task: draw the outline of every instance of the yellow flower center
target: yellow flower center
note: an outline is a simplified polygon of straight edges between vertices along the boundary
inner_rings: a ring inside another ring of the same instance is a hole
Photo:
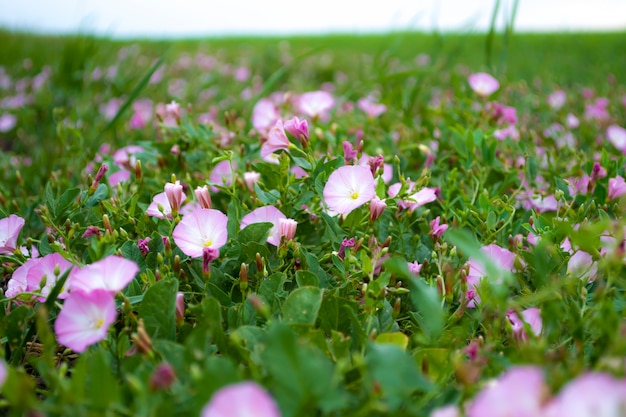
[[[354,200],[358,199],[359,195],[358,191],[355,191],[349,196]]]
[[[104,320],[102,319],[98,319],[98,320],[96,324],[96,329],[100,329],[103,325],[104,324]]]
[[[212,246],[212,242],[213,241],[210,240],[206,241],[203,245],[204,247],[208,247]]]

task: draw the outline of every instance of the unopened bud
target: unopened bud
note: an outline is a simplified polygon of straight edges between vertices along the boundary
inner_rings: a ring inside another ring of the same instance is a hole
[[[184,321],[185,311],[184,297],[184,293],[180,292],[178,292],[176,296],[175,307],[175,312],[176,320],[179,324],[180,323]]]
[[[245,293],[248,288],[248,268],[246,263],[242,263],[240,268],[240,272],[239,277],[240,282],[239,284],[241,292],[245,294]]]
[[[103,220],[103,226],[106,231],[109,235],[113,235],[113,230],[107,214],[104,214],[102,218]]]
[[[141,162],[140,160],[136,160],[136,163],[134,168],[135,170],[135,177],[138,182],[141,182],[143,174],[142,173],[142,167]]]
[[[176,375],[174,369],[169,363],[165,362],[157,366],[152,374],[150,378],[150,388],[153,390],[164,390],[168,389],[172,386],[176,379]]]

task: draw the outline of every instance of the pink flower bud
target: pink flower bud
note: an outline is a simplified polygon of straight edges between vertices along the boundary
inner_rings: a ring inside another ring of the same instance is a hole
[[[208,274],[210,270],[210,262],[213,260],[217,259],[219,256],[219,249],[217,249],[209,247],[204,247],[202,252],[202,256],[203,260],[202,267],[203,274]]]
[[[254,184],[258,183],[258,182],[260,178],[261,174],[257,172],[245,172],[244,175],[244,181],[247,187],[250,192],[254,192]]]
[[[370,214],[370,220],[373,221],[379,218],[383,213],[387,206],[386,202],[375,196],[370,202],[369,208]]]
[[[91,188],[95,190],[98,186],[98,185],[102,178],[108,170],[108,165],[107,165],[103,163],[100,167],[95,177],[91,186]]]
[[[176,296],[175,307],[176,321],[180,323],[184,320],[185,310],[184,297],[184,293],[180,292],[178,292]]]
[[[176,375],[174,370],[172,366],[168,363],[165,362],[158,365],[155,369],[153,373],[150,378],[150,386],[152,390],[164,390],[168,389],[172,386],[176,379]]]
[[[626,194],[626,183],[624,178],[618,175],[617,177],[609,179],[608,184],[608,192],[607,199],[611,200],[615,199],[625,194]]]
[[[180,207],[183,200],[183,188],[179,181],[174,182],[176,183],[166,183],[164,188],[167,199],[171,208],[171,211],[174,215],[178,213]]]
[[[409,270],[412,274],[419,275],[420,272],[423,266],[423,265],[418,263],[417,261],[412,261],[414,262],[409,262],[408,261],[407,266]]]
[[[208,186],[205,185],[201,187],[197,187],[195,190],[195,195],[201,207],[205,209],[211,209],[212,207],[212,201],[209,193]]]
[[[306,120],[301,120],[297,117],[292,117],[294,118],[284,121],[284,128],[287,132],[300,141],[303,146],[306,146],[309,142],[309,133],[308,124]]]
[[[439,239],[444,232],[448,229],[448,225],[446,224],[440,224],[440,216],[437,216],[430,224],[430,232],[431,236],[435,239]]]
[[[293,240],[294,239],[298,223],[292,219],[283,219],[278,219],[279,230],[279,234],[282,239],[283,237],[285,241]]]

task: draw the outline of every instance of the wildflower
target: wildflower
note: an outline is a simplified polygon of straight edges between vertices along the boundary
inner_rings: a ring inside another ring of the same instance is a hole
[[[176,296],[175,307],[175,311],[176,321],[180,323],[184,320],[185,312],[184,293],[180,292],[178,292]]]
[[[113,159],[114,163],[120,167],[133,171],[135,167],[137,159],[136,160],[136,155],[144,151],[143,147],[136,145],[131,145],[120,149],[113,153]]]
[[[286,219],[286,217],[280,210],[273,206],[264,206],[256,209],[244,216],[241,221],[240,229],[242,230],[247,226],[254,223],[260,223],[267,222],[273,225],[269,232],[269,235],[266,242],[277,247],[280,243],[280,234],[279,223],[281,219]]]
[[[619,150],[624,154],[626,154],[626,130],[620,126],[616,125],[612,125],[607,128],[606,135],[609,141]]]
[[[410,272],[415,275],[419,275],[421,270],[423,266],[423,264],[420,264],[416,261],[412,261],[414,262],[407,262],[407,266]]]
[[[197,208],[187,214],[185,214],[180,222],[175,228],[173,232],[173,237],[176,244],[186,255],[196,258],[202,257],[204,248],[218,249],[226,243],[228,237],[227,232],[227,224],[228,220],[227,216],[217,210],[213,209]]]
[[[227,186],[231,185],[234,178],[234,174],[233,170],[236,169],[236,163],[226,160],[224,160],[215,165],[213,169],[209,178],[211,182],[218,185]],[[217,192],[220,190],[216,187],[211,187],[211,191]]]
[[[139,271],[139,268],[135,262],[115,255],[110,255],[102,259],[86,266],[74,272],[69,287],[72,292],[78,290],[86,292],[102,289],[106,290],[113,294],[123,290],[134,278]]]
[[[205,184],[204,186],[195,188],[195,195],[201,208],[207,209],[211,209],[212,207],[212,203],[208,188]]]
[[[293,240],[297,229],[297,222],[293,219],[284,218],[286,219],[279,218],[278,223],[279,235],[281,240],[284,238],[285,241]]]
[[[139,238],[138,243],[138,247],[142,255],[147,255],[149,252],[149,248],[148,243],[149,243],[151,239],[150,237],[147,237],[144,239]]]
[[[626,379],[616,379],[608,374],[600,373],[586,373],[567,384],[551,402],[545,407],[545,417],[560,417],[565,416],[588,417],[616,417],[623,416],[626,409]]]
[[[569,259],[566,273],[578,276],[582,279],[587,279],[589,283],[595,281],[597,274],[597,263],[593,261],[592,255],[584,251],[578,250]]]
[[[164,191],[166,195],[172,214],[175,215],[177,214],[181,206],[182,201],[186,198],[183,192],[183,187],[178,180],[174,183],[166,183],[164,187]]]
[[[54,330],[59,343],[79,353],[85,351],[87,347],[105,339],[109,326],[115,321],[116,313],[116,307],[113,294],[104,289],[97,289],[87,292],[80,290],[73,290],[65,301],[63,306],[54,324]]]
[[[337,255],[341,260],[345,259],[345,252],[347,247],[354,247],[355,245],[355,239],[353,238],[347,239],[345,237],[340,245],[340,248]]]
[[[26,275],[27,287],[27,291],[32,292],[40,291],[41,296],[38,297],[39,301],[44,301],[56,284],[58,279],[74,266],[74,265],[57,253],[51,253],[41,258],[37,258],[35,263],[30,266]],[[68,277],[63,289],[58,296],[59,300],[67,297],[68,293],[67,289],[71,286],[72,278]]]
[[[258,183],[260,179],[261,174],[257,172],[245,172],[244,175],[244,181],[246,185],[246,186],[251,193],[254,192],[254,184]]]
[[[473,91],[482,97],[486,97],[489,96],[499,89],[499,83],[494,77],[487,73],[481,73],[475,73],[469,76],[468,79],[469,84]]]
[[[585,119],[590,120],[603,121],[608,120],[610,116],[607,108],[609,104],[609,99],[602,97],[596,99],[595,102],[585,105]]]
[[[556,90],[548,96],[547,100],[550,107],[555,110],[560,110],[558,109],[562,108],[566,101],[566,95],[565,91],[561,90]]]
[[[379,218],[383,213],[387,206],[386,201],[382,200],[376,196],[374,196],[372,200],[371,199],[369,207],[370,213],[370,220],[373,221]]]
[[[312,118],[320,118],[324,119],[328,117],[328,113],[335,105],[335,101],[332,95],[325,91],[314,91],[312,92],[308,92],[301,95],[297,98],[297,106],[300,112]]]
[[[524,324],[528,323],[532,332],[535,336],[539,336],[541,332],[542,328],[541,311],[537,308],[529,308],[521,312],[521,319],[515,311],[511,310],[506,315],[511,324],[514,336],[517,340],[522,341],[528,340],[528,336],[525,330]]]
[[[152,202],[148,207],[146,212],[149,216],[153,216],[162,219],[166,217],[171,219],[173,211],[168,198],[165,191],[154,196]],[[182,198],[182,202],[187,198],[183,193]]]
[[[461,415],[459,408],[455,405],[448,405],[441,407],[437,408],[432,411],[431,412],[430,417],[460,417]]]
[[[260,153],[262,158],[266,158],[267,156],[280,150],[288,150],[291,144],[287,137],[281,120],[278,120],[270,130],[268,134],[268,139],[262,144]]]
[[[7,289],[5,295],[8,298],[12,298],[24,292],[28,292],[28,282],[27,280],[28,272],[33,266],[37,265],[39,261],[35,258],[31,258],[15,270],[12,275],[7,284]]]
[[[626,183],[623,177],[617,175],[617,177],[609,179],[608,184],[608,193],[607,197],[609,200],[613,200],[625,194],[626,194]]]
[[[17,117],[11,114],[7,113],[0,116],[0,132],[4,133],[12,130],[17,124]]]
[[[0,219],[0,254],[10,255],[18,248],[17,242],[19,234],[25,223],[23,218],[13,214],[12,213],[9,217]]]
[[[435,239],[439,239],[444,232],[448,229],[448,225],[446,224],[440,224],[440,216],[437,216],[430,224],[430,235]]]
[[[163,362],[156,367],[153,372],[150,378],[150,388],[153,390],[164,390],[168,389],[172,386],[176,379],[176,374],[173,367],[168,362]]]
[[[306,147],[309,141],[309,132],[307,120],[301,120],[295,115],[294,117],[284,122],[284,129],[295,138],[300,141],[303,147]]]
[[[438,188],[433,188],[425,187],[417,192],[410,195],[409,196],[407,201],[403,202],[405,207],[411,212],[415,211],[419,207],[431,202],[435,201],[437,198]]]
[[[369,118],[375,118],[387,111],[387,107],[383,104],[376,103],[371,97],[366,97],[358,100],[357,107],[361,110],[366,113]]]
[[[329,177],[323,191],[324,200],[326,204],[332,212],[346,215],[374,198],[375,194],[375,182],[373,177],[369,168],[364,166],[343,166],[334,171]]]
[[[254,382],[248,381],[226,386],[214,393],[209,403],[205,405],[201,412],[201,417],[247,417],[251,416],[260,417],[280,417],[281,415],[275,400],[260,386]]]
[[[259,100],[254,107],[252,115],[252,123],[255,129],[260,132],[263,133],[267,132],[278,120],[280,116],[279,110],[273,102],[266,98]]]
[[[507,371],[496,380],[488,383],[484,387],[472,401],[467,408],[467,417],[519,417],[540,416],[545,396],[548,391],[540,368],[529,366],[513,367]]]
[[[6,380],[8,375],[8,371],[6,361],[5,363],[4,359],[0,358],[0,392]]]
[[[481,301],[476,289],[482,279],[488,276],[486,267],[481,261],[471,258],[466,263],[469,267],[469,271],[467,278],[468,289],[466,295],[469,301],[468,307],[473,308]],[[481,251],[502,271],[514,271],[515,254],[506,249],[502,248],[495,244],[490,244],[481,248]],[[496,282],[500,282],[502,277],[488,277]]]

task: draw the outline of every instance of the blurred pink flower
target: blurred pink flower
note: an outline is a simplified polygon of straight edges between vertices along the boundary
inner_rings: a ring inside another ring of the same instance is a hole
[[[203,257],[203,249],[208,248],[217,250],[225,244],[228,238],[227,226],[228,218],[220,211],[212,209],[197,208],[185,215],[175,228],[172,235],[176,244],[185,255],[195,258]]]
[[[13,272],[7,284],[7,289],[5,295],[8,298],[12,298],[24,292],[28,292],[28,284],[27,280],[28,272],[33,266],[37,265],[39,259],[31,258],[26,261]]]
[[[275,401],[268,392],[254,382],[248,381],[226,386],[214,393],[211,399],[204,407],[201,412],[201,417],[280,417],[281,413]]]
[[[375,195],[375,181],[369,168],[364,166],[343,166],[334,171],[329,177],[323,191],[324,202],[332,212],[346,215],[355,209],[372,200]]]
[[[37,258],[35,263],[30,265],[26,275],[27,287],[28,292],[40,292],[41,296],[37,299],[42,302],[45,301],[50,292],[56,284],[58,279],[70,269],[75,266],[57,253],[51,253],[41,258]],[[72,276],[77,270],[71,271],[61,291],[58,296],[59,300],[68,297],[68,289],[72,284]]]
[[[254,192],[254,185],[259,182],[261,175],[261,174],[257,172],[252,171],[250,172],[245,172],[243,175],[246,186],[251,193]]]
[[[626,155],[626,130],[620,126],[616,125],[612,125],[607,128],[606,135],[609,141],[619,150]]]
[[[12,214],[8,217],[0,219],[0,254],[11,255],[18,247],[17,241],[18,241],[19,234],[25,223],[24,219],[14,214]]]
[[[542,415],[542,408],[548,389],[544,381],[542,370],[537,367],[527,366],[511,367],[496,380],[487,383],[467,407],[467,417],[537,417]]]
[[[475,73],[469,76],[468,79],[469,84],[473,91],[482,97],[486,97],[491,95],[499,89],[499,83],[494,77],[487,73],[479,72],[481,73]]]
[[[17,124],[17,119],[14,115],[7,113],[0,115],[0,132],[4,133],[9,131],[13,129]]]
[[[469,267],[469,272],[467,276],[467,283],[468,287],[466,296],[469,300],[468,305],[469,308],[474,308],[481,300],[476,288],[480,283],[483,278],[488,277],[487,269],[483,262],[476,259],[470,258],[466,263]],[[490,244],[481,248],[481,250],[501,271],[513,271],[516,257],[512,252],[495,244]],[[494,282],[501,282],[502,278],[499,276],[488,278]]]
[[[307,120],[301,120],[295,116],[294,117],[284,122],[284,129],[295,138],[300,141],[303,146],[307,145],[309,141],[309,132]]]
[[[335,105],[335,100],[331,94],[325,91],[318,91],[308,92],[299,96],[296,101],[299,111],[305,115],[312,118],[320,118],[324,119],[328,117],[328,113]]]
[[[448,225],[446,224],[440,224],[440,216],[438,216],[430,222],[430,235],[435,239],[436,239],[440,238],[443,233],[448,229]]]
[[[436,201],[437,197],[438,189],[434,188],[425,187],[418,191],[408,196],[408,200],[405,201],[407,207],[410,212],[415,211],[419,207],[431,202]]]
[[[111,187],[115,187],[119,184],[128,181],[130,178],[131,173],[125,169],[121,169],[116,172],[108,175],[108,182]]]
[[[579,250],[569,258],[567,269],[567,273],[578,276],[582,279],[587,279],[589,283],[595,281],[597,274],[597,264],[589,253]]]
[[[361,110],[366,113],[367,116],[371,118],[375,118],[387,111],[387,107],[383,104],[376,103],[371,97],[366,97],[358,100],[357,107]]]
[[[602,373],[588,373],[580,376],[567,384],[559,393],[546,407],[543,416],[548,417],[623,417],[626,412],[626,379],[617,379],[610,375]]]
[[[550,107],[556,110],[558,110],[563,107],[566,101],[566,95],[565,91],[561,90],[556,90],[548,96],[547,100]]]
[[[253,109],[252,118],[252,124],[257,131],[261,133],[265,133],[279,120],[280,114],[277,106],[269,99],[263,98],[257,102]]]
[[[234,161],[233,162],[226,160],[217,163],[213,169],[211,173],[209,178],[212,183],[222,186],[227,186],[231,185],[234,178],[234,169],[236,169],[236,165]],[[221,191],[216,187],[211,185],[211,191],[215,193]]]
[[[537,308],[530,308],[523,311],[521,319],[515,311],[511,310],[507,313],[507,318],[510,322],[512,327],[514,337],[520,341],[524,341],[528,340],[528,335],[525,330],[525,322],[529,325],[532,332],[535,336],[539,336],[542,329],[541,311]]]
[[[598,98],[594,102],[585,106],[585,119],[590,120],[603,121],[608,120],[610,116],[607,108],[609,104],[609,99],[602,97]]]
[[[417,261],[412,261],[414,262],[407,262],[407,266],[410,272],[415,275],[419,275],[423,265],[418,263]]]
[[[441,407],[437,408],[432,411],[431,412],[430,417],[461,417],[461,413],[459,409],[456,405],[448,405]]]
[[[262,158],[266,158],[267,156],[280,150],[288,150],[291,144],[286,134],[283,126],[283,122],[279,119],[270,130],[268,133],[267,140],[263,142],[261,147],[260,154]]]
[[[113,159],[115,164],[121,167],[132,171],[135,169],[136,161],[136,154],[143,152],[144,150],[141,146],[135,145],[130,145],[117,150],[113,155]]]
[[[116,313],[116,307],[113,294],[102,288],[88,292],[78,290],[72,291],[66,300],[54,324],[54,331],[60,344],[68,347],[74,351],[80,353],[84,351],[91,345],[105,339],[110,325],[115,321]]]
[[[70,292],[79,291],[89,292],[97,290],[105,290],[113,294],[123,290],[134,278],[139,271],[138,265],[133,261],[114,255],[110,255],[102,259],[72,272],[73,276],[69,286]]]
[[[281,219],[286,219],[286,216],[277,208],[273,206],[264,206],[256,209],[244,216],[241,221],[240,228],[242,230],[247,226],[251,224],[265,222],[272,223],[272,227],[269,232],[267,242],[272,245],[277,246],[280,244],[280,234],[279,223]]]
[[[608,179],[608,192],[607,199],[611,200],[615,199],[625,194],[626,194],[626,182],[622,176],[616,176],[618,177]]]

